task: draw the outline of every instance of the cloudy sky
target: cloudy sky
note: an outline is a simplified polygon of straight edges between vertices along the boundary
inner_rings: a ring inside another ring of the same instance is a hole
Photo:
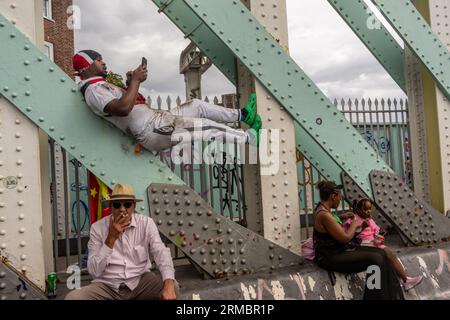
[[[81,29],[75,31],[75,45],[77,50],[90,48],[99,51],[107,62],[109,69],[122,75],[139,64],[142,56],[148,57],[150,73],[149,79],[143,86],[144,93],[153,97],[160,96],[184,97],[184,80],[178,69],[180,52],[190,43],[164,14],[158,14],[156,6],[149,0],[73,0],[81,8]],[[326,0],[287,0],[288,14],[290,51],[293,58],[330,98],[403,97],[403,93],[395,83],[329,4]],[[234,88],[214,66],[205,74],[203,84],[203,94],[211,96],[235,92]]]

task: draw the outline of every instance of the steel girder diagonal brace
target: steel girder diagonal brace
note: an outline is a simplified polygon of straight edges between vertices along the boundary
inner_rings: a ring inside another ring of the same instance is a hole
[[[390,75],[392,78],[405,93],[406,91],[405,68],[405,60],[404,51],[387,29],[381,23],[375,16],[370,7],[362,0],[327,0],[374,56]]]
[[[159,12],[163,12],[170,20],[178,26],[180,30],[196,44],[208,57],[223,74],[235,85],[237,84],[237,77],[236,73],[237,67],[235,55],[210,29],[206,27],[196,14],[185,2],[180,0],[170,1],[152,0],[159,7]],[[320,171],[322,175],[328,179],[339,181],[341,172],[342,171],[333,158],[332,158],[317,145],[304,128],[295,121],[296,140],[298,150],[307,157],[308,161]]]
[[[400,0],[396,1],[386,0],[372,0],[373,3],[377,5],[383,15],[394,28],[404,41],[428,70],[438,84],[444,94],[450,99],[450,53],[445,45],[433,31],[427,22],[418,11],[410,0]]]
[[[120,182],[128,182],[133,184],[137,197],[145,200],[149,185],[183,186],[184,182],[154,155],[146,151],[138,155],[133,152],[135,142],[108,122],[93,114],[86,105],[74,81],[70,78],[50,60],[8,20],[0,14],[0,42],[2,46],[0,53],[0,94],[86,167],[111,187]],[[291,264],[301,263],[302,258],[248,230],[243,234],[241,225],[228,221],[226,232],[242,242],[247,247],[238,257],[245,260],[246,255],[245,251],[254,252],[264,251],[264,255],[250,264],[240,263],[235,267],[232,259],[228,259],[216,275],[212,260],[199,266],[205,273],[213,277],[239,274],[257,271],[274,269]],[[178,241],[181,232],[166,233],[162,230],[164,235],[182,250],[192,261],[196,261],[196,257]],[[214,209],[203,203],[203,208],[208,211],[207,220],[223,218],[214,213]],[[206,218],[198,214],[190,218],[193,224],[202,224]],[[148,214],[152,208],[144,203],[136,209],[141,213]],[[223,235],[216,231],[216,238],[208,239],[218,243]],[[274,261],[270,258],[272,252],[284,258]],[[193,198],[197,199],[194,191],[184,187]],[[203,238],[199,238],[195,246],[204,245]],[[179,209],[189,211],[185,206]],[[190,201],[186,193],[186,202]],[[246,241],[251,238],[256,241]],[[178,219],[175,215],[172,219]]]
[[[327,154],[326,161],[332,160],[339,168],[350,176],[361,189],[374,199],[370,181],[370,174],[372,170],[376,170],[391,173],[392,171],[388,166],[364,140],[361,136],[318,88],[285,52],[277,42],[254,17],[243,4],[238,1],[229,1],[221,0],[212,2],[205,0],[155,1],[163,12],[170,16],[173,21],[177,21],[182,31],[201,48],[203,44],[210,41],[224,45],[245,65],[260,82],[277,100],[309,136],[309,141],[315,146],[309,150],[315,151],[320,150],[320,155]],[[186,4],[196,15],[198,20],[189,12],[189,17],[192,29],[187,26],[179,10],[186,9]],[[417,243],[409,234],[405,234],[412,242]],[[320,164],[323,159],[315,159]],[[213,56],[212,61],[216,62]]]

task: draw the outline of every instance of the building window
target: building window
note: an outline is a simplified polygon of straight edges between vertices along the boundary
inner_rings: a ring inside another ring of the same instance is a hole
[[[52,43],[46,42],[44,44],[44,54],[52,61],[54,61],[54,47]]]
[[[52,19],[52,1],[50,0],[44,0],[43,3],[43,15],[45,18]]]

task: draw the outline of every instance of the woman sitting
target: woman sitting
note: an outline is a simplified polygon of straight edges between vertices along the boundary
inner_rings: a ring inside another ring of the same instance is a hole
[[[315,260],[318,265],[325,270],[349,274],[364,272],[371,266],[379,266],[380,286],[377,288],[369,288],[365,285],[364,300],[390,300],[403,299],[403,293],[396,275],[389,263],[388,258],[384,250],[374,247],[366,247],[357,245],[353,241],[357,231],[368,226],[367,223],[354,219],[346,233],[340,221],[330,210],[337,209],[342,199],[341,192],[342,186],[337,186],[334,182],[328,181],[321,181],[318,186],[321,200],[314,213],[315,218],[313,235],[315,252]]]

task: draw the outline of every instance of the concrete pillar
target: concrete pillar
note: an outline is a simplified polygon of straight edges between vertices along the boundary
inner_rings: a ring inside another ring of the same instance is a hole
[[[273,98],[249,73],[245,67],[238,65],[238,90],[240,97],[240,105],[243,106],[251,92],[257,92],[258,113],[262,116],[263,129],[268,129],[268,139],[273,153],[269,156],[275,159],[274,164],[266,163],[267,157],[260,155],[260,161],[258,165],[246,165],[244,170],[245,192],[247,212],[246,214],[248,227],[261,234],[266,238],[286,248],[298,253],[300,249],[300,230],[298,186],[294,124],[291,118]],[[255,16],[288,52],[288,34],[286,0],[244,0],[243,2]],[[278,170],[272,171],[275,166],[279,166]],[[262,138],[262,146],[266,142]]]
[[[434,207],[442,212],[448,212],[450,208],[450,109],[450,103],[440,90],[428,72],[411,54],[407,54],[407,68],[408,94],[410,102],[413,168],[415,191]],[[448,17],[450,13],[450,7],[447,0],[415,0],[418,9],[428,22],[435,33],[447,47],[450,51],[450,27],[448,23]]]
[[[51,214],[50,204],[47,137],[19,111],[4,99],[0,98],[0,164],[0,254],[15,268],[22,272],[44,291],[46,274],[53,270],[52,249]],[[39,47],[43,47],[43,12],[41,0],[0,1],[0,13],[11,21]]]

